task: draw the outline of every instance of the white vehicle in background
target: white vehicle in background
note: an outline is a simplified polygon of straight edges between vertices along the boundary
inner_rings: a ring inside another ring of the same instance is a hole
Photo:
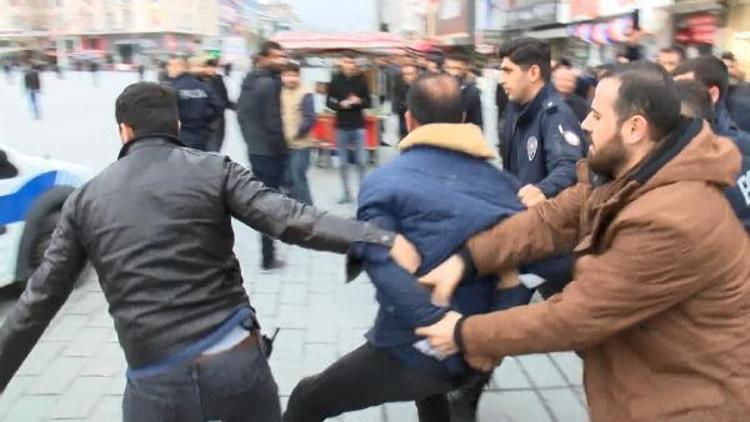
[[[0,287],[17,282],[25,282],[40,263],[53,231],[60,217],[62,205],[73,190],[89,180],[94,174],[92,170],[78,165],[22,154],[0,144]]]

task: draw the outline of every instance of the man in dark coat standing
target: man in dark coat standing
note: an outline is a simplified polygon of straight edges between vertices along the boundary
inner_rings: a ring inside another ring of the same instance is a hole
[[[247,146],[250,164],[254,173],[266,186],[278,190],[282,183],[288,158],[288,150],[284,136],[281,117],[280,98],[281,84],[280,73],[287,60],[287,54],[279,43],[269,41],[263,44],[256,58],[256,68],[248,74],[243,82],[240,96],[237,103],[237,115],[242,134]],[[262,270],[267,271],[283,267],[285,263],[276,258],[273,240],[267,236],[262,236]]]
[[[482,105],[481,100],[481,93],[475,82],[470,79],[469,72],[470,59],[464,53],[454,53],[446,57],[443,67],[445,73],[458,79],[461,85],[461,98],[465,115],[465,122],[474,124],[483,129]]]

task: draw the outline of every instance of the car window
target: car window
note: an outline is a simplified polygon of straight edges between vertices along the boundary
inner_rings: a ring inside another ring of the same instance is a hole
[[[18,172],[17,168],[12,164],[8,161],[7,154],[0,148],[0,179],[4,179],[11,178],[17,176]]]

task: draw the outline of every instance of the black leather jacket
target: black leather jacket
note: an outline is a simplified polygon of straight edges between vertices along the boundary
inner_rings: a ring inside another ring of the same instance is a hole
[[[331,216],[324,212],[301,204],[267,188],[247,170],[225,157],[181,147],[176,139],[153,137],[134,141],[123,148],[119,160],[69,197],[63,208],[60,222],[53,234],[43,262],[30,279],[26,289],[0,329],[0,392],[4,388],[69,295],[87,259],[96,270],[129,365],[138,368],[171,355],[206,335],[241,307],[249,306],[238,261],[233,252],[234,235],[230,219],[234,217],[255,229],[285,242],[319,250],[346,253],[355,242],[371,243],[391,247],[395,234],[361,222]]]

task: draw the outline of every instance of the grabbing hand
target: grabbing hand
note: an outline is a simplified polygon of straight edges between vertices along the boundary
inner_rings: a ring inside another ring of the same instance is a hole
[[[424,276],[419,279],[419,283],[433,289],[432,294],[432,302],[438,306],[448,306],[451,298],[455,290],[458,286],[463,276],[465,269],[465,264],[462,258],[457,255],[453,255],[444,262]]]
[[[444,356],[448,356],[459,352],[458,347],[454,341],[454,333],[455,327],[462,315],[454,311],[449,311],[443,318],[432,326],[418,328],[414,331],[418,336],[427,337],[431,346],[440,352]]]
[[[416,247],[403,236],[399,234],[395,238],[394,242],[390,251],[390,257],[400,266],[411,274],[415,274],[421,263],[421,257]]]
[[[547,199],[544,193],[537,187],[533,185],[529,184],[521,188],[518,193],[518,196],[522,203],[528,208],[530,208],[542,202]]]

